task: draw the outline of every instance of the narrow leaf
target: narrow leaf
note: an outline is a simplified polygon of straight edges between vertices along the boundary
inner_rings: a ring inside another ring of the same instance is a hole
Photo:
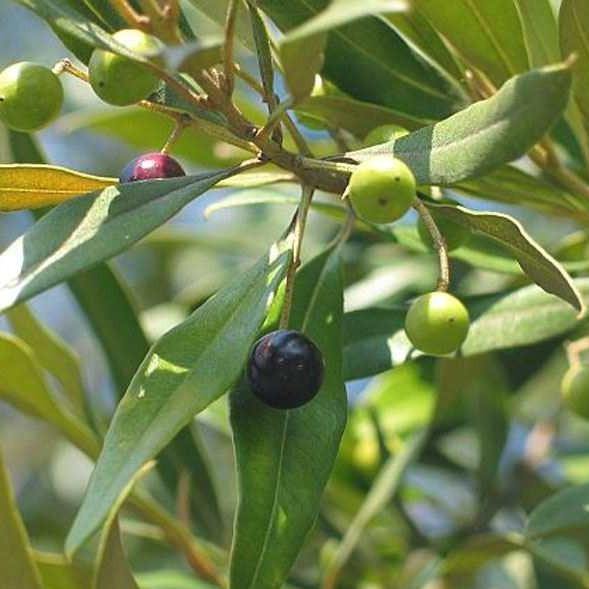
[[[0,567],[3,586],[7,588],[30,589],[43,589],[39,573],[33,559],[26,530],[19,513],[9,478],[0,452],[0,520],[2,524],[2,532],[0,536]]]
[[[583,0],[563,0],[560,10],[560,41],[564,58],[575,53],[577,58],[574,68],[573,85],[573,93],[576,104],[581,114],[587,134],[589,134],[589,4]]]
[[[250,2],[248,5],[253,35],[255,43],[259,70],[263,88],[266,97],[273,101],[275,96],[274,83],[274,72],[272,55],[269,34],[260,12],[256,5]],[[268,102],[268,108],[270,109],[272,103]]]
[[[268,305],[285,272],[291,256],[289,250],[282,244],[260,260],[253,269],[224,288],[200,307],[184,322],[163,336],[154,346],[138,370],[116,412],[105,440],[104,447],[88,487],[86,496],[66,542],[68,552],[74,552],[101,526],[111,506],[140,467],[160,452],[166,445],[195,415],[224,393],[238,377],[245,362],[248,350],[262,322]]]
[[[495,350],[523,347],[565,334],[578,325],[575,313],[568,304],[534,286],[529,286],[508,294],[477,298],[472,301],[466,301],[472,321],[469,334],[461,349],[461,355],[471,356]],[[405,335],[403,328],[406,308],[371,308],[347,313],[344,317],[344,363],[346,380],[363,378],[385,371],[408,360],[412,347]],[[585,303],[589,302],[589,279],[575,280],[575,286],[582,295]]]
[[[488,75],[494,83],[501,85],[507,78],[524,71],[528,68],[528,58],[521,25],[513,0],[458,0],[449,3],[444,0],[415,0],[416,9],[422,14],[444,35],[466,60],[470,64],[480,69]]]
[[[231,560],[230,581],[232,589],[277,589],[281,587],[317,515],[322,492],[333,466],[346,419],[346,398],[341,371],[341,335],[342,289],[341,266],[337,250],[329,249],[307,264],[297,275],[290,327],[301,330],[313,340],[323,352],[326,368],[324,384],[316,398],[304,407],[288,411],[274,410],[262,404],[244,384],[231,397],[231,416],[239,483],[239,498]]]
[[[127,248],[166,221],[192,200],[210,188],[218,181],[231,175],[231,171],[225,171],[197,176],[113,186],[61,204],[46,215],[0,255],[0,309],[4,310],[45,290],[69,278],[76,273],[113,256]]]
[[[118,522],[115,517],[105,528],[100,544],[97,562],[97,568],[93,585],[93,589],[139,589],[139,588],[133,576],[129,565],[125,555],[121,539]]]
[[[558,26],[550,0],[515,0],[515,5],[518,11],[522,27],[530,65],[532,67],[539,67],[558,62],[560,58]]]
[[[85,402],[84,397],[84,387],[80,370],[79,358],[72,348],[56,334],[39,321],[27,306],[23,304],[9,310],[6,315],[15,333],[34,350],[37,359],[43,368],[53,375],[59,381],[73,406],[79,415],[84,415]]]
[[[70,562],[63,554],[45,553],[36,552],[34,555],[36,565],[41,575],[43,584],[43,589],[88,589],[91,585],[92,580],[91,571],[85,566],[76,562]]]
[[[0,165],[0,211],[12,211],[16,210],[40,208],[57,204],[86,193],[108,187],[116,183],[116,179],[94,176],[55,166],[23,164]]]
[[[329,589],[335,588],[341,570],[349,559],[362,537],[363,533],[373,518],[390,504],[397,492],[407,468],[417,457],[426,439],[426,433],[422,431],[409,440],[401,450],[387,460],[376,478],[354,518],[348,527],[327,569],[322,587]]]
[[[525,154],[550,128],[566,108],[571,80],[571,73],[569,67],[563,64],[531,71],[511,79],[491,98],[476,103],[466,109],[435,125],[423,128],[396,141],[347,154],[353,159],[360,162],[381,153],[392,153],[406,162],[411,168],[419,184],[448,185],[487,173]]]
[[[580,294],[570,277],[558,262],[528,235],[520,223],[507,215],[496,213],[475,212],[462,207],[456,207],[444,205],[433,205],[429,207],[442,217],[482,233],[498,242],[512,252],[525,273],[544,290],[561,298],[569,303],[578,310],[581,316],[585,311],[585,306]]]
[[[423,60],[388,23],[379,17],[369,16],[350,22],[330,31],[325,56],[325,63],[322,74],[344,92],[357,99],[382,105],[414,117],[438,120],[449,115],[464,104],[467,99],[457,84],[451,82],[437,68]],[[259,7],[267,13],[281,30],[290,31],[321,13],[327,4],[324,0],[258,0]],[[347,11],[352,4],[363,6],[362,2],[346,2]]]

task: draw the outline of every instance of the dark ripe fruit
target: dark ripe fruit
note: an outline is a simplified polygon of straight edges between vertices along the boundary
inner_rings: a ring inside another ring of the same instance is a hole
[[[380,224],[394,222],[405,214],[411,206],[416,195],[416,183],[412,171],[403,161],[391,155],[380,155],[367,160],[357,166],[350,178],[346,193],[356,214],[366,221]]]
[[[124,106],[134,104],[146,98],[158,88],[159,78],[147,66],[143,64],[102,49],[95,49],[88,64],[89,80],[94,91],[103,101],[116,106]],[[163,61],[161,55],[165,47],[156,37],[134,29],[126,29],[117,32],[113,35],[113,39],[130,50],[158,64],[163,65]]]
[[[181,165],[173,158],[166,154],[156,152],[142,155],[136,158],[127,164],[121,173],[119,180],[120,183],[127,183],[136,181],[168,178],[185,176],[185,173]]]
[[[561,387],[564,405],[572,412],[585,419],[589,419],[589,366],[579,365],[569,367],[562,381]]]
[[[49,124],[60,112],[64,98],[62,85],[58,77],[49,69],[41,65],[29,62],[19,62],[8,67],[0,73],[0,119],[11,129],[28,132],[40,129]]]
[[[320,389],[323,379],[324,366],[321,352],[312,341],[300,332],[291,330],[278,330],[265,335],[254,345],[248,362],[247,375],[252,390],[261,401],[276,409],[291,409],[299,407],[313,399]]]
[[[472,235],[470,229],[451,220],[435,216],[434,217],[436,224],[446,243],[448,251],[452,251],[466,244]],[[420,218],[417,226],[418,232],[423,243],[431,249],[434,249],[433,240],[423,220]]]
[[[470,323],[468,311],[459,299],[448,293],[436,291],[421,296],[414,301],[407,314],[405,324],[405,331],[412,344],[418,349],[425,353],[435,355],[444,355],[456,351],[464,341],[468,333]]]

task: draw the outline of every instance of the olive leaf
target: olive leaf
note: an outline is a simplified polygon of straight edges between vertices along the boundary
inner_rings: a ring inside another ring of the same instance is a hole
[[[20,516],[2,456],[0,451],[0,521],[2,521],[2,534],[0,534],[0,567],[3,586],[21,589],[44,589],[39,572],[32,557],[32,551],[24,524]]]
[[[528,69],[528,58],[518,13],[512,0],[494,0],[490,2],[483,0],[458,0],[449,3],[445,0],[415,0],[414,5],[416,10],[428,19],[432,25],[444,35],[465,59],[467,63],[475,66],[485,72],[497,85],[502,83],[508,78]]]
[[[578,324],[576,314],[568,304],[534,286],[528,286],[510,293],[477,298],[465,301],[471,317],[471,325],[468,336],[460,351],[463,356],[470,356],[501,349],[523,347],[565,334]],[[395,307],[391,308],[368,308],[344,314],[344,371],[346,380],[363,378],[385,371],[408,360],[413,349],[403,330],[406,308]],[[589,279],[578,279],[573,282],[587,304],[589,300]]]
[[[567,106],[571,81],[571,72],[567,63],[534,70],[510,79],[493,97],[476,103],[439,123],[418,130],[395,141],[361,150],[348,153],[349,158],[360,162],[379,154],[393,154],[406,162],[415,174],[418,184],[449,185],[487,173],[525,154],[551,127]]]
[[[69,278],[76,273],[113,256],[127,248],[173,216],[183,207],[218,182],[232,174],[231,169],[219,172],[197,176],[113,186],[63,203],[48,213],[22,236],[10,245],[0,256],[0,310],[4,310],[41,292]]]
[[[276,243],[248,273],[237,278],[196,310],[188,319],[163,336],[152,348],[139,368],[115,413],[81,507],[66,541],[67,553],[73,553],[102,525],[112,505],[135,474],[144,464],[158,454],[194,416],[223,394],[237,380],[245,362],[248,350],[262,322],[269,304],[291,260],[290,241]]]
[[[368,16],[330,30],[325,53],[325,63],[321,73],[342,90],[354,98],[382,105],[414,117],[438,120],[450,114],[465,104],[468,100],[457,83],[450,81],[438,69],[426,61],[405,42],[403,38],[382,19],[377,16]],[[281,30],[288,32],[311,21],[325,9],[326,3],[322,0],[258,0],[258,6],[267,13]],[[345,20],[349,20],[344,12],[349,11],[351,15],[362,10],[363,2],[344,2],[340,1],[336,11]]]
[[[9,211],[38,208],[55,205],[83,194],[108,187],[116,183],[116,179],[95,176],[56,166],[51,166],[39,164],[2,164],[0,168],[0,211]]]
[[[534,68],[556,63],[560,58],[558,26],[550,0],[515,0],[515,5],[519,14],[530,65]]]
[[[475,231],[482,233],[498,242],[512,252],[525,273],[544,290],[561,298],[566,301],[579,311],[579,315],[583,315],[585,311],[585,306],[581,295],[570,277],[558,262],[530,237],[520,223],[508,215],[496,213],[476,212],[459,206],[437,205],[430,205],[430,209],[442,218],[446,218]]]
[[[281,587],[318,513],[320,499],[334,462],[346,419],[346,397],[341,370],[341,340],[342,290],[341,263],[337,250],[330,248],[302,268],[297,275],[290,326],[303,332],[315,342],[324,355],[326,367],[324,384],[318,394],[308,405],[289,411],[282,411],[269,408],[258,400],[244,383],[231,396],[231,423],[233,432],[238,475],[239,502],[236,516],[230,575],[232,589],[277,589]]]

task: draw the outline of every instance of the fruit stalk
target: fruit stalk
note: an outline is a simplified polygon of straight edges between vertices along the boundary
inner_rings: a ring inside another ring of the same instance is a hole
[[[438,254],[439,264],[439,277],[437,285],[437,290],[443,292],[447,292],[450,284],[450,272],[448,254],[446,243],[444,238],[439,230],[435,221],[426,206],[418,196],[414,201],[413,206],[419,214],[432,238],[436,250]]]

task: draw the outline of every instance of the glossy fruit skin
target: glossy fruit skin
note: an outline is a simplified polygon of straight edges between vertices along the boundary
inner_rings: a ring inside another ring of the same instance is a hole
[[[8,67],[0,73],[0,120],[13,130],[29,132],[38,130],[46,126],[58,116],[63,104],[64,94],[62,85],[59,79],[50,69],[38,64],[27,62],[19,62]]]
[[[364,140],[364,145],[367,147],[389,142],[400,138],[409,134],[409,131],[399,125],[389,124],[377,127],[371,130],[366,136]]]
[[[581,417],[589,420],[589,366],[580,365],[576,365],[570,367],[563,378],[561,386],[564,405],[572,412]]]
[[[101,49],[95,49],[92,54],[88,65],[89,81],[94,91],[103,101],[116,106],[124,106],[134,104],[146,98],[159,87],[159,78],[144,65],[129,59]],[[114,34],[113,39],[136,53],[152,60],[153,62],[163,64],[161,57],[164,46],[157,38],[138,30],[132,29],[124,29]]]
[[[416,348],[425,353],[435,355],[444,355],[456,351],[464,341],[468,333],[470,322],[468,311],[459,299],[447,293],[436,291],[421,296],[414,301],[407,314],[405,322],[405,331],[410,341]]]
[[[119,178],[120,184],[145,180],[161,179],[185,176],[185,172],[177,160],[166,154],[157,152],[144,154],[132,160],[124,167]]]
[[[366,221],[381,224],[394,222],[403,216],[409,209],[416,195],[416,183],[413,174],[407,165],[399,159],[389,155],[381,155],[370,159],[360,164],[352,174],[346,192],[357,215]]]
[[[461,225],[449,219],[434,217],[436,223],[445,240],[448,251],[452,251],[466,244],[469,240],[472,234],[469,228]],[[417,225],[418,232],[423,243],[430,249],[434,249],[433,241],[429,232],[422,219],[420,218]]]
[[[312,341],[300,332],[292,330],[277,330],[264,336],[254,344],[249,359],[247,369],[247,377],[252,390],[261,401],[275,409],[294,409],[311,401],[319,391],[323,380],[324,368],[322,354]]]

